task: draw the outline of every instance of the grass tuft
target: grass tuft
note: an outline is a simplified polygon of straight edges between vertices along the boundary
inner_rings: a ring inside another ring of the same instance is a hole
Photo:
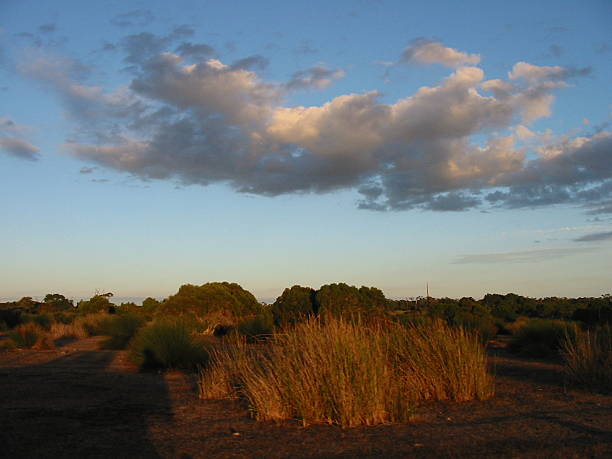
[[[564,371],[570,381],[581,386],[604,392],[612,392],[612,325],[604,325],[592,331],[580,332],[573,336],[568,336],[564,342],[562,354],[564,361]]]
[[[202,398],[242,397],[247,401],[255,418],[261,420],[300,419],[304,425],[315,423],[333,423],[344,427],[409,421],[418,403],[425,400],[457,400],[485,399],[493,395],[493,379],[487,371],[485,352],[477,334],[436,321],[428,325],[404,327],[389,323],[367,324],[329,317],[324,321],[312,318],[282,333],[276,333],[267,343],[251,345],[236,337],[213,351],[209,367],[200,371],[200,394]]]

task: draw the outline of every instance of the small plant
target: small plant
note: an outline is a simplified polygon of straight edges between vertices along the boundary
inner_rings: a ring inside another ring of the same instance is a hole
[[[9,338],[13,341],[16,347],[21,348],[32,348],[37,344],[44,334],[44,330],[39,325],[29,322],[16,327],[13,331],[8,334]]]
[[[102,348],[107,349],[125,349],[138,330],[144,325],[145,321],[144,317],[131,313],[112,315],[101,321],[99,325],[100,334],[110,336],[102,344]]]
[[[574,337],[579,329],[575,323],[555,320],[532,319],[517,330],[509,344],[509,348],[512,352],[516,352],[526,356],[535,357],[553,357],[558,356],[562,348],[566,336]]]
[[[208,360],[208,352],[202,339],[196,336],[188,322],[178,319],[162,319],[140,329],[130,344],[130,359],[142,368],[194,368],[198,365],[205,364]]]
[[[612,392],[612,325],[605,325],[591,331],[580,331],[573,336],[566,337],[563,344],[562,354],[564,361],[564,371],[570,381],[576,384],[604,392]]]
[[[238,331],[249,339],[254,340],[265,338],[273,334],[274,326],[274,321],[272,313],[269,311],[265,311],[253,318],[240,323],[237,327]]]

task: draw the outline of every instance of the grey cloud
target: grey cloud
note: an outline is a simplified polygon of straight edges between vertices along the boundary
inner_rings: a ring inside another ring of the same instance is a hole
[[[120,27],[143,26],[151,24],[155,19],[154,15],[151,11],[143,9],[133,10],[125,13],[119,14],[113,17],[110,22],[114,25]]]
[[[39,159],[39,148],[24,140],[12,137],[0,137],[0,150],[15,157],[32,161],[35,161]]]
[[[597,250],[597,247],[586,247],[582,248],[558,248],[536,249],[521,251],[469,254],[462,255],[452,262],[455,264],[470,264],[529,263],[546,261],[559,258],[591,252]]]
[[[301,55],[310,55],[318,53],[317,49],[313,48],[309,42],[303,42],[298,46],[297,46],[295,50],[296,54]]]
[[[612,240],[612,231],[607,231],[609,232],[601,232],[588,234],[584,236],[574,239],[575,242],[584,242],[605,241]]]
[[[554,57],[560,57],[564,52],[563,48],[559,45],[555,44],[549,46],[549,54]]]
[[[55,24],[51,23],[46,23],[48,24],[43,24],[38,27],[38,31],[41,33],[46,33],[44,34],[52,33],[56,31],[57,27]]]
[[[79,171],[80,174],[90,174],[94,172],[97,168],[95,167],[82,167]]]
[[[316,89],[321,89],[330,85],[334,79],[338,79],[344,77],[344,72],[339,69],[331,69],[323,65],[317,65],[303,71],[298,71],[294,73],[289,81],[284,85],[290,90],[315,88]]]
[[[183,42],[176,48],[176,52],[180,55],[185,57],[189,57],[201,60],[203,60],[212,56],[215,54],[214,49],[210,46],[206,44],[196,44],[188,42]]]
[[[22,32],[14,34],[16,37],[23,38],[30,41],[33,45],[37,47],[41,47],[42,45],[42,39],[38,36],[32,33],[28,32]]]
[[[162,36],[145,33],[128,36],[121,44],[134,73],[129,88],[111,93],[86,84],[67,61],[35,66],[28,73],[56,90],[79,127],[65,147],[74,156],[103,167],[123,171],[143,179],[171,180],[183,184],[225,183],[239,192],[270,196],[288,193],[323,193],[340,189],[354,189],[360,194],[359,208],[375,210],[406,210],[459,211],[480,207],[534,207],[561,203],[588,206],[593,212],[612,200],[612,136],[605,131],[579,138],[565,138],[534,149],[537,159],[515,144],[515,135],[502,136],[493,133],[511,129],[527,111],[531,120],[546,116],[555,90],[562,89],[563,78],[586,71],[518,63],[511,74],[518,81],[484,80],[484,71],[475,67],[460,67],[435,87],[424,87],[392,104],[383,103],[378,92],[341,95],[317,107],[283,106],[288,90],[309,87],[323,87],[340,73],[321,65],[296,73],[288,82],[267,82],[256,72],[268,61],[260,56],[245,57],[229,65],[212,58],[193,63],[188,58],[195,45],[183,40],[193,31],[186,26]],[[449,57],[457,61],[476,60],[475,56],[438,47],[429,58]],[[493,95],[482,95],[481,88],[488,88]],[[484,143],[475,143],[474,136],[486,139]],[[182,55],[165,52],[169,47]]]

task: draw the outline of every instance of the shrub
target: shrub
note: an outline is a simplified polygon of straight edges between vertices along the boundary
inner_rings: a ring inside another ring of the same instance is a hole
[[[606,392],[612,392],[612,325],[604,325],[592,331],[579,331],[576,335],[567,337],[564,342],[562,354],[564,361],[564,371],[570,381],[579,385]]]
[[[51,322],[51,317],[47,314],[23,314],[23,322],[31,322],[36,324],[46,331],[50,330],[52,321]]]
[[[213,282],[198,286],[188,284],[181,286],[176,294],[171,296],[157,308],[157,314],[162,316],[183,317],[196,319],[212,330],[218,325],[234,325],[243,319],[257,315],[261,312],[261,306],[254,296],[237,284],[225,282]]]
[[[29,322],[19,326],[7,335],[14,342],[16,347],[21,348],[31,348],[38,344],[44,334],[44,330],[38,325],[34,323]]]
[[[102,348],[107,349],[125,349],[138,330],[144,325],[145,321],[144,317],[131,313],[126,313],[111,316],[101,321],[99,326],[101,334],[109,336],[102,344]]]
[[[516,331],[509,344],[509,349],[514,352],[533,357],[553,357],[558,355],[562,348],[565,337],[568,336],[572,337],[576,335],[578,329],[575,323],[555,320],[532,319]]]
[[[285,289],[281,295],[276,300],[272,306],[272,312],[276,326],[290,325],[306,319],[316,313],[315,298],[315,290],[309,287],[303,287],[296,285],[289,288]]]
[[[323,285],[315,294],[315,308],[317,313],[322,316],[348,317],[358,315],[363,316],[368,315],[375,316],[384,313],[386,309],[387,303],[383,293],[379,289],[372,287],[370,288],[363,286],[359,288],[342,283]]]
[[[193,332],[193,327],[184,320],[177,319],[173,320],[167,319],[162,319],[140,329],[135,336],[130,345],[130,359],[142,368],[193,368],[208,361],[208,353],[205,345],[201,338],[196,337]]]
[[[249,345],[242,341],[229,342],[212,352],[210,367],[200,372],[200,393],[202,398],[243,397],[258,420],[301,419],[304,425],[322,422],[338,424],[342,426],[366,425],[409,420],[417,403],[424,400],[467,400],[489,398],[493,392],[493,379],[487,372],[485,351],[477,336],[460,328],[452,328],[439,320],[427,326],[403,327],[389,322],[367,325],[329,317],[324,321],[312,318],[281,334],[276,334],[267,344]]]
[[[81,339],[85,338],[89,336],[87,332],[83,326],[83,324],[75,321],[75,322],[69,324],[57,322],[52,323],[51,327],[47,334],[52,340],[56,340],[66,338]]]
[[[237,328],[240,333],[252,341],[270,336],[273,332],[274,328],[274,320],[271,311],[265,310],[260,314],[239,324]]]

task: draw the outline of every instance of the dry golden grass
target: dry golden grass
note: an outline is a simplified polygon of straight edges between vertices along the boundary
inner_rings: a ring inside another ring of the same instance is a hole
[[[570,381],[597,390],[612,392],[612,326],[604,325],[593,331],[580,331],[574,336],[568,336],[564,342],[562,354],[564,359],[564,370]]]
[[[364,324],[329,318],[324,322],[313,318],[281,334],[277,332],[267,344],[249,345],[235,338],[212,352],[210,366],[200,372],[200,393],[203,398],[241,397],[247,400],[254,417],[260,420],[300,419],[304,425],[323,422],[349,426],[409,421],[417,404],[425,400],[467,400],[489,398],[493,393],[493,378],[487,371],[484,347],[476,334],[438,322],[405,328],[393,323]]]

